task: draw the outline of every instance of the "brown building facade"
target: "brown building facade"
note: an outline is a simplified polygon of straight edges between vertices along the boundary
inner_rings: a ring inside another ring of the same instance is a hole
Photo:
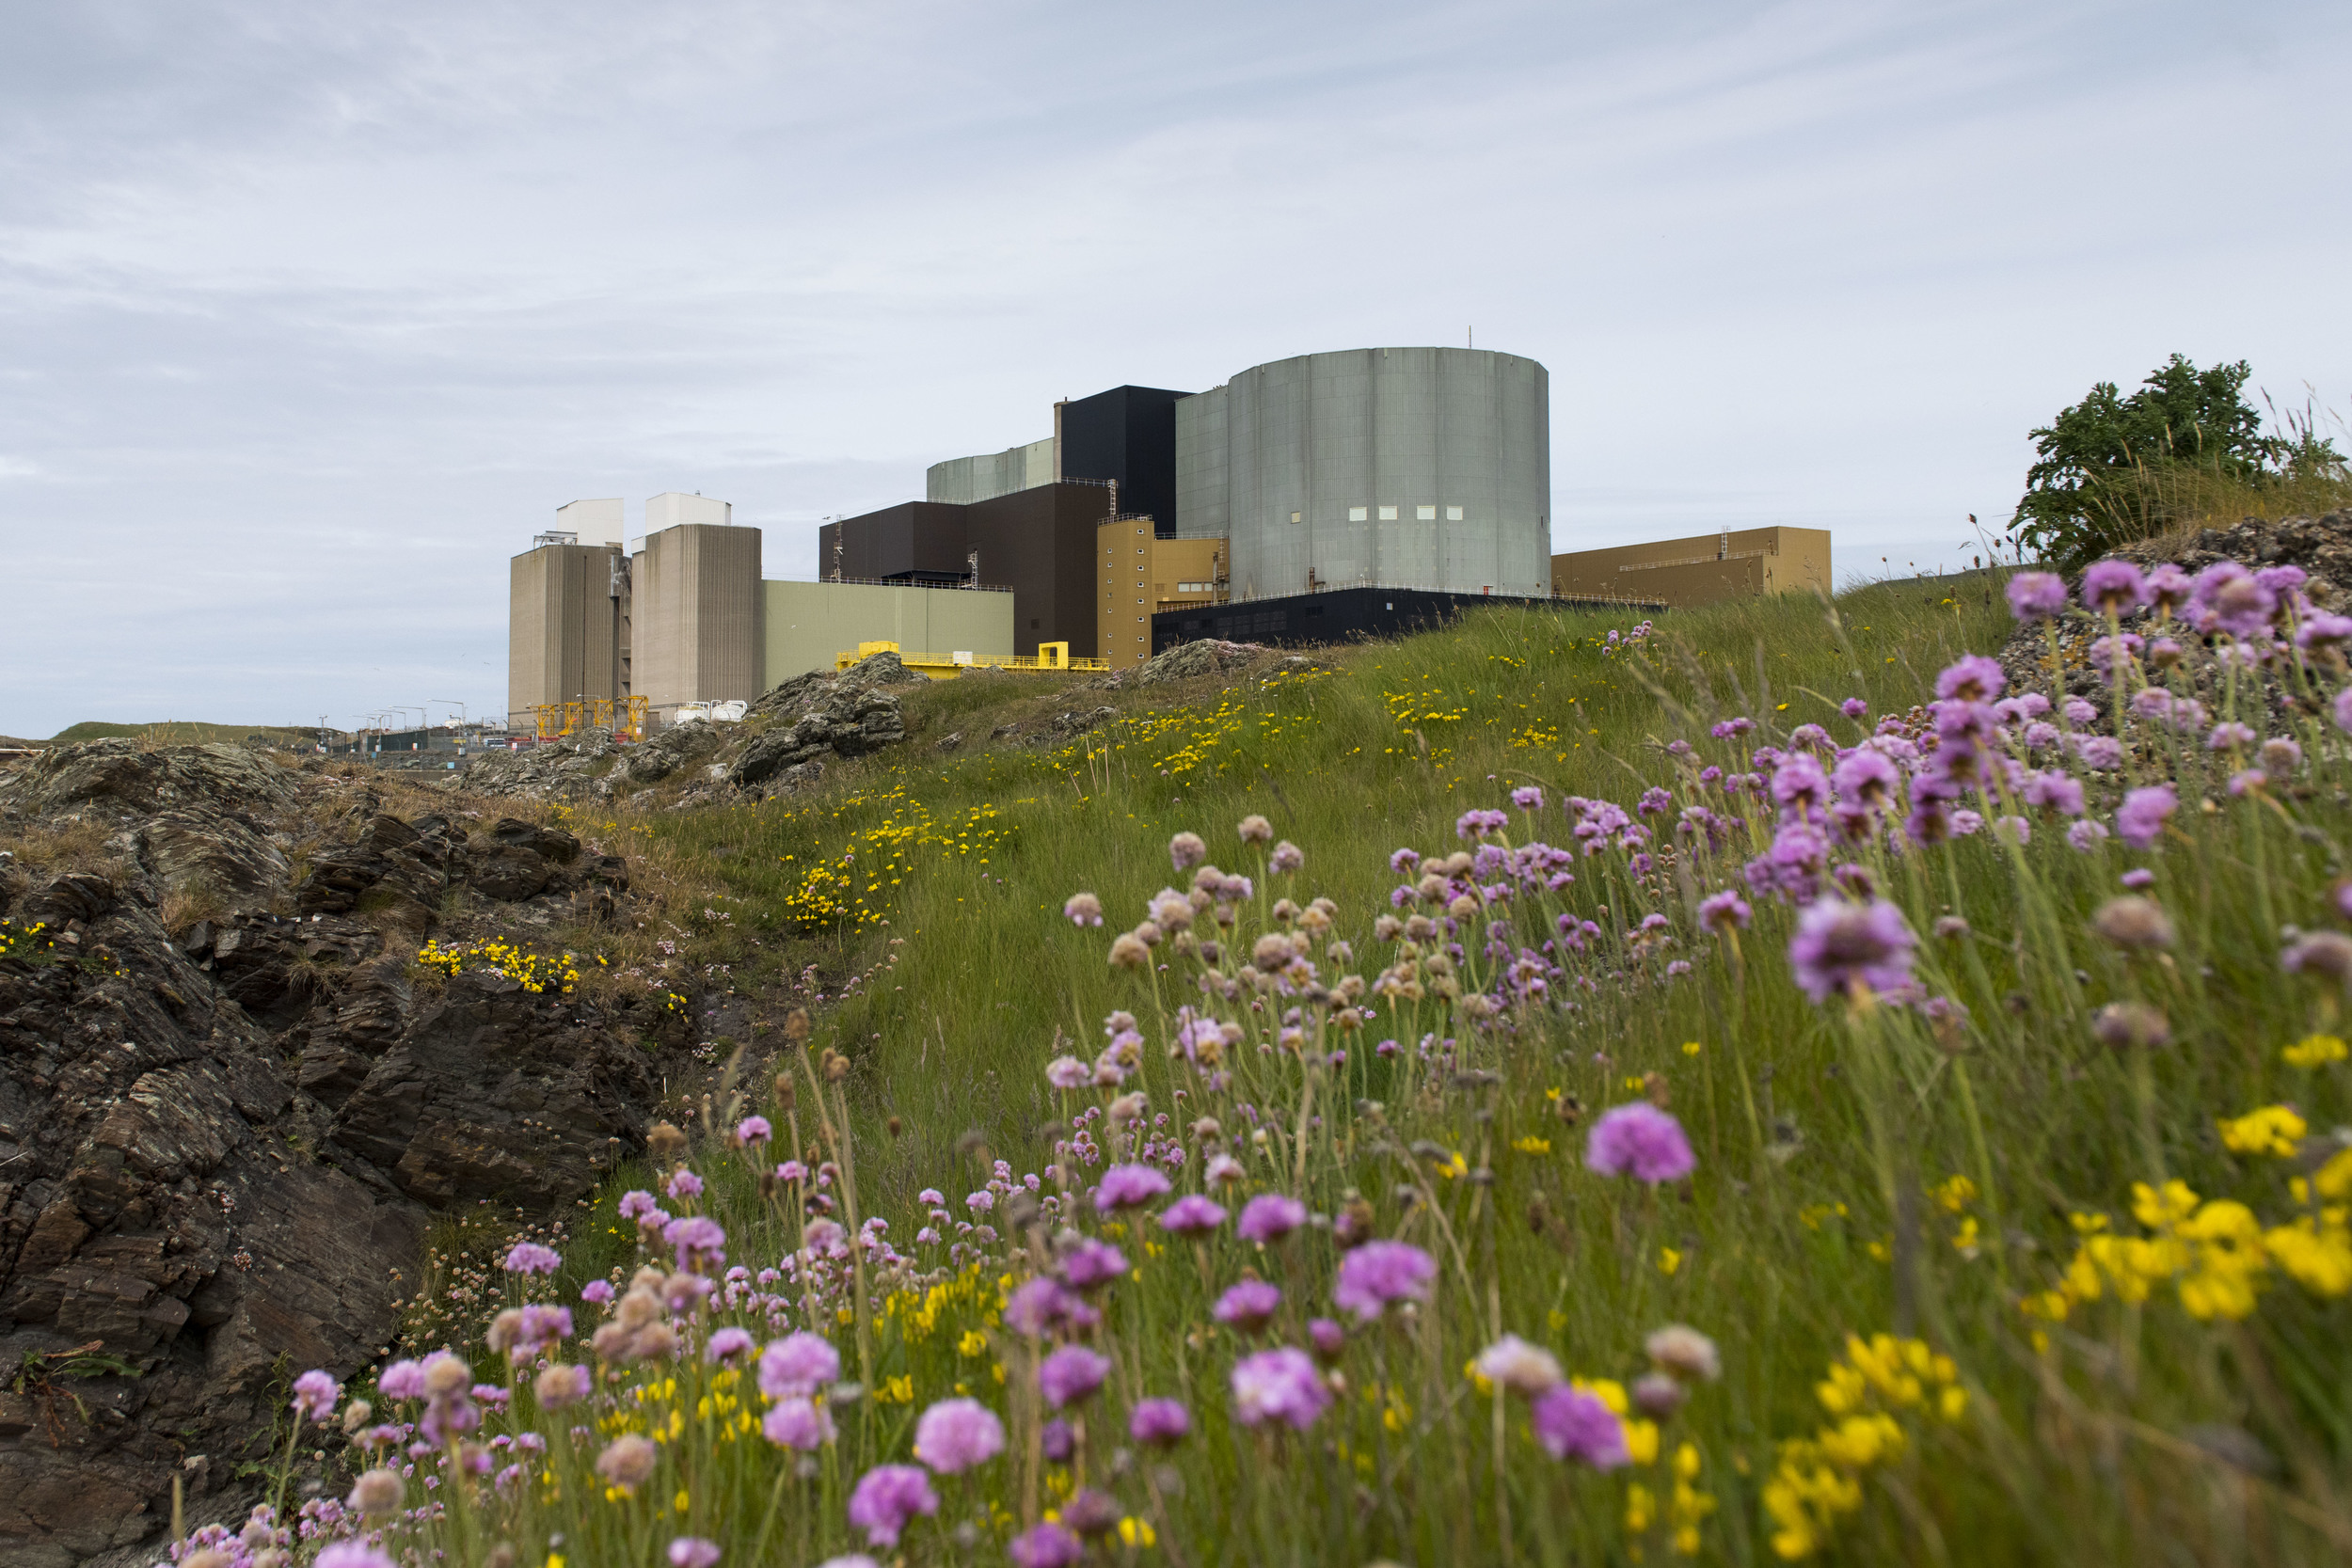
[[[1222,538],[1175,538],[1157,536],[1152,516],[1129,516],[1104,521],[1096,531],[1096,565],[1098,577],[1095,651],[1116,670],[1145,662],[1153,654],[1152,616],[1162,611],[1210,605],[1222,599],[1226,592],[1225,542]]]
[[[1554,596],[1658,600],[1679,609],[1732,598],[1786,592],[1829,592],[1833,584],[1828,530],[1770,527],[1554,555],[1551,559],[1551,584]]]

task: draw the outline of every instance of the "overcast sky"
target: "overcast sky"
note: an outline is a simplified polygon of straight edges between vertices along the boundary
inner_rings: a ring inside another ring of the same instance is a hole
[[[2248,360],[2274,398],[2352,408],[2352,323],[2340,299],[2352,236],[2352,8],[2336,0],[1715,3],[964,3],[18,0],[0,10],[0,539],[6,546],[0,734],[44,736],[78,719],[338,722],[395,702],[503,709],[508,560],[572,498],[608,496],[699,489],[763,530],[768,576],[814,577],[816,521],[919,496],[926,464],[1048,435],[1051,401],[1128,382],[1200,390],[1254,363],[1323,349],[1465,341],[1534,356],[1550,369],[1556,548],[1777,522],[1834,529],[1841,574],[1965,560],[1969,515],[2005,523],[2031,453],[2026,432],[2102,378],[2135,383],[2169,354]]]

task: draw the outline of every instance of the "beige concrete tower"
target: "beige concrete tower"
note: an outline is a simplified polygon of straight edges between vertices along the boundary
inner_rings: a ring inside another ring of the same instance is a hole
[[[647,501],[647,532],[632,551],[631,651],[633,693],[648,700],[656,715],[664,717],[682,703],[757,698],[763,687],[765,596],[761,587],[761,533],[757,529],[732,526],[729,503],[670,492]]]

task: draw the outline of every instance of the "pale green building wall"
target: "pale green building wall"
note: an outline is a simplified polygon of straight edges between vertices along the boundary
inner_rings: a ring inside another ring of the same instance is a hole
[[[866,641],[891,641],[908,652],[969,653],[1011,656],[1014,651],[1014,595],[1007,592],[885,584],[767,580],[761,584],[765,598],[765,689],[771,689],[796,675],[813,670],[832,671],[837,654]]]

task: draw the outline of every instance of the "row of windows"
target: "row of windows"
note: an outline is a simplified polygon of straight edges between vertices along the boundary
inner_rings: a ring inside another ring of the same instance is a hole
[[[1413,508],[1415,521],[1438,521],[1439,509],[1436,504],[1418,504]],[[1377,521],[1395,521],[1400,519],[1401,507],[1392,503],[1376,506]],[[1350,506],[1348,510],[1348,522],[1362,522],[1374,520],[1371,515],[1375,509],[1364,506]],[[1454,522],[1464,521],[1465,508],[1459,505],[1448,505],[1443,508],[1444,520]],[[1295,525],[1303,521],[1303,513],[1294,510],[1290,515],[1290,521]]]

